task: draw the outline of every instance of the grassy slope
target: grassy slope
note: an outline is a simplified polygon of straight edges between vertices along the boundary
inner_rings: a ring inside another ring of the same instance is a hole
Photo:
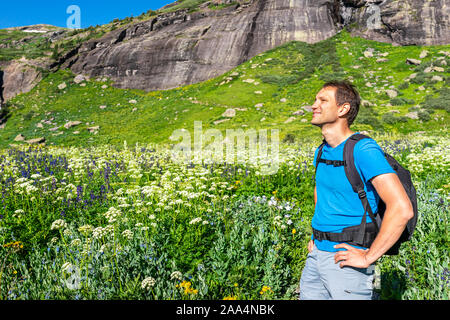
[[[403,133],[420,130],[439,135],[446,134],[450,115],[444,110],[436,110],[429,121],[411,120],[388,125],[381,120],[382,114],[391,109],[399,110],[401,116],[406,114],[411,106],[423,103],[426,95],[436,96],[445,83],[427,81],[423,84],[411,84],[408,88],[400,90],[400,97],[414,100],[414,105],[386,106],[390,100],[381,88],[398,87],[413,73],[417,73],[432,61],[436,64],[436,58],[445,56],[441,50],[450,51],[450,46],[408,47],[394,47],[388,44],[350,37],[347,33],[343,32],[335,37],[311,46],[301,42],[291,42],[257,56],[220,77],[197,84],[166,91],[148,92],[113,88],[111,83],[91,80],[83,87],[73,82],[74,75],[70,71],[64,70],[51,74],[29,93],[20,95],[10,101],[11,116],[4,129],[0,130],[1,146],[5,147],[12,143],[17,134],[21,133],[28,139],[45,136],[48,145],[82,146],[106,143],[122,144],[125,139],[128,144],[143,142],[169,143],[168,138],[175,129],[185,128],[193,134],[194,121],[202,120],[204,129],[217,128],[224,131],[231,128],[280,129],[281,137],[291,134],[297,139],[319,136],[319,130],[310,125],[311,116],[309,112],[290,123],[284,123],[297,109],[313,103],[315,93],[327,79],[352,77],[363,98],[375,104],[372,108],[362,108],[352,130],[382,130]],[[246,111],[237,111],[237,115],[229,121],[214,125],[214,121],[222,119],[221,114],[229,107],[246,109]],[[430,52],[419,68],[404,63],[407,57],[417,59],[424,48]],[[76,127],[67,130],[62,126],[69,120],[84,122]],[[444,66],[445,72],[430,73],[426,76],[438,75],[449,78],[449,66]],[[388,52],[387,62],[377,63],[378,53]],[[373,58],[361,58],[367,48],[375,49]],[[97,135],[91,134],[85,129],[91,126],[101,126]],[[52,125],[43,124],[43,128],[36,127],[37,123],[53,117]],[[62,91],[56,87],[65,81],[68,87]],[[49,129],[57,126],[62,134],[57,135]],[[379,122],[370,125],[368,120],[377,118]],[[244,79],[255,79],[254,83],[245,83]],[[417,90],[420,85],[427,87],[426,91]],[[258,111],[255,105],[260,103],[264,104]],[[368,81],[372,83],[373,87],[365,87]],[[136,104],[129,103],[131,99],[138,100]],[[360,69],[353,69],[354,65],[359,65]],[[107,105],[106,109],[99,109],[103,105]],[[287,102],[280,102],[283,97]],[[301,122],[302,117],[308,121]],[[359,117],[364,124],[358,122]]]

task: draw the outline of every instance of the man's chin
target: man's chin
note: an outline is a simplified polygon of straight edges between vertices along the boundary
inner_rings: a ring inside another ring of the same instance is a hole
[[[313,118],[310,123],[311,124],[318,127],[322,127],[322,124],[321,123],[317,123]]]

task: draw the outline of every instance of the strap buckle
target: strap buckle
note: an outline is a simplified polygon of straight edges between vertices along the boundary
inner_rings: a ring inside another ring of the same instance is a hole
[[[366,192],[363,190],[362,190],[358,191],[359,200],[360,199],[361,199],[365,197],[366,197]]]

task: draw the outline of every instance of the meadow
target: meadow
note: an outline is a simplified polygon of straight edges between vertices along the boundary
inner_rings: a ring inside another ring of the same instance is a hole
[[[0,221],[0,299],[297,299],[299,282],[307,251],[306,245],[311,235],[310,223],[313,213],[313,153],[320,140],[280,146],[280,168],[274,175],[262,175],[258,164],[250,159],[241,164],[205,160],[200,163],[171,161],[171,148],[153,144],[88,147],[60,147],[18,146],[0,151],[1,216]],[[449,190],[448,177],[449,169],[448,138],[413,134],[407,136],[379,135],[374,136],[382,148],[411,170],[418,196],[419,220],[413,239],[402,245],[399,256],[384,256],[377,264],[378,281],[376,291],[379,299],[449,299],[449,245],[448,232]]]
[[[399,256],[383,256],[377,263],[375,290],[378,299],[449,299],[449,154],[448,149],[450,46],[395,46],[350,36],[345,30],[333,37],[315,44],[290,42],[258,55],[227,73],[204,82],[173,89],[149,92],[116,88],[113,81],[105,77],[86,78],[78,82],[70,70],[47,72],[35,88],[8,101],[1,110],[0,141],[0,299],[297,299],[300,276],[306,257],[314,206],[313,155],[322,138],[319,130],[311,126],[310,106],[324,82],[333,79],[351,80],[361,94],[363,101],[352,130],[366,133],[411,172],[418,198],[419,219],[413,238],[402,245]],[[194,121],[202,121],[204,131],[280,129],[279,169],[271,175],[264,175],[264,160],[249,156],[241,163],[233,160],[173,161],[173,143],[169,139],[177,129],[192,132]],[[129,20],[123,20],[102,27],[74,32],[51,48],[37,38],[19,50],[7,47],[0,50],[1,60],[48,55],[58,56],[89,37],[97,37]],[[18,31],[0,35],[2,41],[18,41],[26,35]],[[178,4],[190,10],[203,1],[187,0]],[[407,63],[410,58],[422,60],[418,66]],[[40,144],[31,144],[38,137]]]

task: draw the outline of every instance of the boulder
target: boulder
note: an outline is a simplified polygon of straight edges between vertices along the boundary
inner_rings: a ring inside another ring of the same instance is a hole
[[[44,137],[40,137],[38,138],[27,140],[26,139],[26,143],[31,144],[41,144],[46,142],[44,141],[46,141]]]
[[[434,76],[430,79],[432,80],[430,81],[439,82],[443,81],[443,77],[435,75],[436,76]]]
[[[420,54],[419,58],[422,59],[426,57],[427,57],[428,53],[428,51],[427,50],[423,50]]]
[[[63,90],[63,89],[67,88],[67,84],[64,82],[60,84],[59,83],[58,88],[59,90]]]
[[[223,119],[214,121],[214,125],[215,125],[231,120],[229,118],[227,119]]]
[[[371,107],[376,105],[367,100],[362,99],[361,102],[361,106],[366,107]]]
[[[407,58],[406,61],[407,64],[414,65],[419,65],[421,64],[421,60],[411,58]]]
[[[222,115],[222,117],[226,117],[231,118],[235,116],[236,114],[236,110],[234,109],[227,109]]]
[[[294,121],[298,118],[294,117],[289,117],[284,123],[286,124]]]
[[[74,83],[79,84],[84,81],[86,80],[85,76],[81,75],[77,75],[74,79]]]
[[[18,142],[20,141],[24,141],[25,139],[24,135],[22,134],[20,134],[16,136],[14,140],[14,141]]]
[[[367,51],[363,51],[365,52],[363,53],[366,58],[370,58],[373,57],[373,51],[365,50]]]
[[[396,97],[398,96],[398,92],[395,90],[388,89],[386,90],[385,91],[389,98],[391,98],[391,99]]]
[[[416,119],[420,118],[418,116],[418,112],[416,111],[412,112],[410,112],[405,115],[407,117],[411,119]]]
[[[79,121],[70,121],[65,124],[64,125],[65,128],[68,129],[72,128],[72,127],[80,125],[83,122]]]
[[[88,127],[87,130],[91,133],[92,133],[99,130],[100,126],[95,126],[93,127]]]
[[[301,109],[298,110],[292,113],[294,115],[304,115],[305,111]]]
[[[307,112],[312,112],[312,106],[306,105],[308,106],[302,106],[302,109],[306,111]]]

